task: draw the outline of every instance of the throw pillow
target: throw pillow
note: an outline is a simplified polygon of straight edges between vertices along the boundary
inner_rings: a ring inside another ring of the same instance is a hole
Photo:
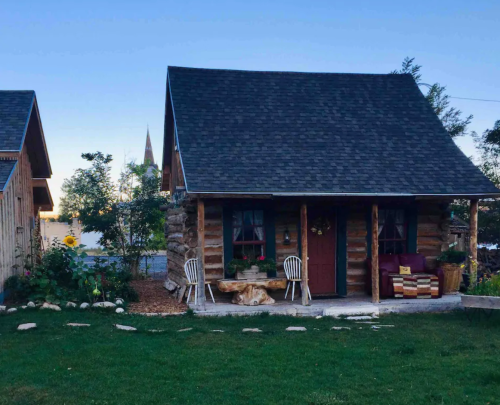
[[[400,266],[399,267],[400,271],[399,274],[404,275],[410,275],[411,273],[411,269],[410,267]]]

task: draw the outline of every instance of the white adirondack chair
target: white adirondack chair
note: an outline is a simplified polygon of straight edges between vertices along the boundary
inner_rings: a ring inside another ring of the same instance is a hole
[[[294,300],[295,282],[298,282],[302,289],[302,283],[301,272],[302,262],[300,258],[295,256],[290,256],[285,259],[284,264],[284,268],[286,276],[288,280],[287,287],[285,295],[285,300],[289,290],[290,284],[292,284],[292,301]],[[309,286],[307,292],[310,300],[312,300],[310,291]]]
[[[194,286],[195,290],[194,297],[195,305],[197,305],[197,300],[198,278],[198,263],[197,259],[189,259],[185,264],[184,269],[186,276],[187,280],[188,280],[187,284],[189,287],[188,297],[186,302],[190,302],[189,301],[193,286]],[[205,285],[207,285],[213,302],[215,304],[214,298],[209,281],[205,281]]]

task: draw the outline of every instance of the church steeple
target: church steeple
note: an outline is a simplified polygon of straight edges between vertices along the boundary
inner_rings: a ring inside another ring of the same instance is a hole
[[[148,125],[147,131],[147,135],[145,151],[144,158],[144,163],[146,163],[149,159],[149,165],[152,166],[156,166],[155,163],[152,148],[149,131],[149,127]]]

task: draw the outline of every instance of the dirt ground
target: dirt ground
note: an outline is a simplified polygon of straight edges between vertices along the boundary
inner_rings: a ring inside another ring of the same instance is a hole
[[[131,286],[139,293],[139,302],[129,303],[128,308],[128,312],[133,313],[177,313],[186,311],[187,307],[185,303],[178,303],[163,286],[163,281],[159,280],[148,279],[144,280],[131,281]]]

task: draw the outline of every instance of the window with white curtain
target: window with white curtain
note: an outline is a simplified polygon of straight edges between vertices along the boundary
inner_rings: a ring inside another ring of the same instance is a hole
[[[378,227],[379,241],[379,254],[397,254],[406,253],[407,241],[407,223],[404,209],[379,209],[379,223]]]
[[[260,256],[265,256],[265,242],[264,219],[264,214],[263,210],[233,210],[233,225],[232,229],[233,243],[233,257],[237,259],[241,259],[245,256],[252,259],[257,258]]]

